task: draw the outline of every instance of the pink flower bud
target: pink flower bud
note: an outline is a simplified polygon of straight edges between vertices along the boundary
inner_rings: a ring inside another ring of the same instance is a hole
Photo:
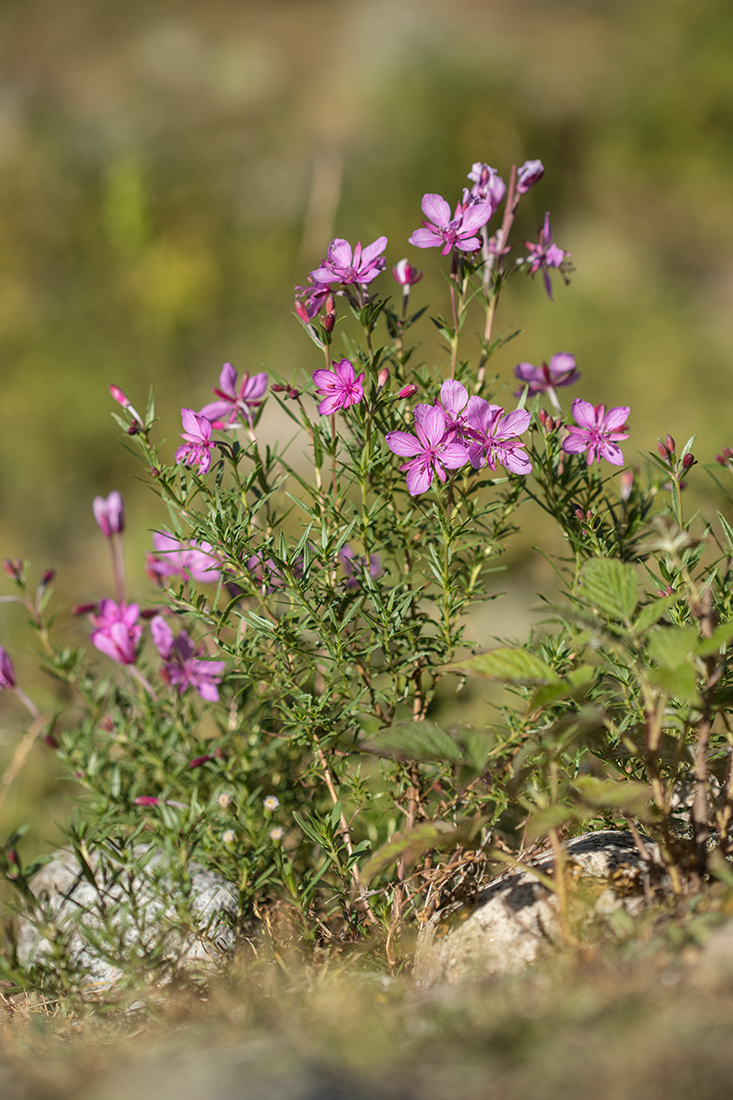
[[[584,523],[586,519],[586,515],[584,511],[580,507],[576,507],[574,510],[575,517],[579,522]]]
[[[378,386],[380,389],[385,386],[389,378],[389,370],[386,366],[380,370],[377,378]]]
[[[0,690],[16,688],[16,681],[14,669],[12,661],[6,650],[0,645]]]
[[[93,503],[93,510],[95,518],[104,536],[109,539],[115,534],[121,534],[124,529],[124,504],[120,493],[115,490],[110,493],[106,499],[100,496],[95,497]]]
[[[326,313],[321,319],[321,326],[325,332],[330,333],[333,331],[335,324],[335,313]]]
[[[109,389],[111,395],[123,408],[128,409],[131,403],[122,390],[117,386],[113,384],[110,384]]]
[[[53,569],[49,569],[44,572],[40,581],[39,588],[44,589],[48,586],[55,577],[57,572]]]
[[[667,448],[665,444],[662,440],[658,440],[657,449],[660,456],[664,461],[667,461],[670,453]]]
[[[624,469],[620,475],[620,496],[622,501],[624,502],[628,501],[633,487],[634,477],[634,471],[630,469]]]
[[[23,562],[19,559],[6,559],[8,558],[2,560],[2,566],[4,571],[11,580],[18,581],[21,579],[23,568]]]
[[[681,464],[684,471],[689,470],[691,466],[696,462],[695,458],[693,454],[688,452],[683,458]]]
[[[289,398],[295,400],[300,396],[300,392],[297,388],[289,389],[288,396]]]
[[[415,395],[418,391],[417,385],[413,384],[407,384],[397,395],[397,397],[402,399],[405,398],[410,398]]]
[[[87,603],[74,606],[71,610],[71,614],[74,616],[79,616],[91,613],[96,611],[98,607],[98,603]]]
[[[528,160],[518,169],[516,179],[516,192],[521,195],[525,193],[541,179],[544,173],[544,167],[541,161],[537,160]]]
[[[407,287],[415,284],[422,278],[423,273],[411,265],[406,258],[397,262],[392,269],[393,276],[400,286]]]
[[[674,454],[676,450],[676,444],[674,438],[669,433],[665,438],[665,443],[667,448],[670,455]]]

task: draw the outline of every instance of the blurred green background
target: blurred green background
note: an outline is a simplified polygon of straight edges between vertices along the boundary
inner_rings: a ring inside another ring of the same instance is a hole
[[[542,158],[546,177],[522,202],[517,237],[534,239],[545,210],[550,209],[557,244],[570,251],[577,270],[570,289],[557,282],[554,304],[546,299],[540,281],[515,280],[502,303],[500,323],[525,330],[494,362],[504,381],[519,360],[540,361],[563,349],[575,353],[583,378],[577,393],[595,402],[632,405],[628,462],[669,430],[681,441],[698,431],[697,455],[706,461],[733,439],[728,398],[733,363],[733,7],[728,0],[211,0],[179,0],[2,0],[0,7],[0,463],[0,556],[30,557],[37,573],[54,566],[62,604],[98,599],[111,591],[106,549],[91,517],[92,496],[118,487],[126,497],[130,527],[128,562],[132,591],[144,593],[143,552],[162,516],[110,418],[109,382],[116,382],[140,407],[154,384],[171,455],[178,435],[180,406],[205,404],[224,360],[251,372],[270,367],[285,374],[314,370],[316,353],[291,315],[293,283],[303,281],[335,234],[366,243],[386,232],[389,264],[406,255],[427,272],[414,297],[444,309],[438,253],[412,250],[406,239],[420,221],[420,196],[432,190],[455,202],[473,160],[487,160],[506,176],[512,162]],[[0,828],[36,812],[50,838],[49,797],[61,795],[41,749],[4,807]],[[22,679],[36,676],[20,609],[2,606],[0,642],[12,651]],[[13,749],[24,719],[9,697],[0,717],[0,759]],[[543,567],[536,557],[518,565],[531,603]],[[281,429],[268,409],[262,431],[276,436]]]

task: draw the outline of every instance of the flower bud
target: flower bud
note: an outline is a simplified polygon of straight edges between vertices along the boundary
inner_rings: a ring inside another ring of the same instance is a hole
[[[302,301],[296,300],[294,305],[295,311],[298,317],[304,324],[308,325],[310,324],[310,320],[307,309]]]
[[[665,443],[661,440],[659,440],[657,446],[658,453],[663,460],[668,461],[670,452],[669,452]]]
[[[296,388],[289,389],[288,396],[289,398],[294,400],[298,399],[300,395],[300,391]]]
[[[400,260],[393,266],[392,271],[393,276],[400,286],[407,287],[413,285],[421,280],[423,273],[411,265],[406,258]]]
[[[18,581],[21,579],[23,571],[23,562],[19,559],[9,559],[7,558],[2,560],[2,566],[4,571],[11,580]]]
[[[544,167],[541,161],[537,160],[528,160],[518,169],[516,179],[516,192],[521,195],[525,193],[541,179],[544,174]]]
[[[383,367],[380,371],[378,375],[377,381],[379,389],[383,388],[386,384],[389,378],[389,370],[387,367]]]
[[[109,389],[111,395],[123,408],[128,409],[131,403],[122,390],[117,386],[113,384],[110,384]]]
[[[418,391],[418,386],[414,384],[407,384],[396,396],[401,399],[413,397]]]
[[[86,604],[76,605],[71,610],[71,614],[74,616],[79,616],[98,611],[98,603],[84,603]]]
[[[689,470],[691,466],[696,462],[695,458],[693,454],[688,452],[683,458],[681,463],[683,471]]]
[[[325,332],[330,333],[333,331],[335,324],[335,313],[327,313],[321,317],[321,326]]]
[[[137,421],[138,420],[133,420],[127,430],[127,435],[133,436],[139,433],[140,426]]]
[[[115,534],[121,534],[124,529],[124,505],[122,497],[118,491],[114,490],[105,498],[98,496],[94,498],[92,507],[95,518],[104,536],[109,539]]]
[[[584,523],[586,519],[586,514],[579,506],[574,509],[574,514],[576,518],[580,523]]]
[[[160,477],[160,470],[154,466],[150,466],[150,475],[154,478]]]
[[[56,575],[56,571],[53,569],[47,569],[42,576],[39,585],[39,589],[45,589],[52,581]]]
[[[673,437],[669,433],[665,438],[665,443],[667,447],[668,451],[670,455],[674,454],[676,450],[676,443]]]
[[[271,386],[271,390],[274,392],[285,392],[288,387],[274,382]]]
[[[634,471],[631,469],[624,469],[620,475],[620,496],[622,501],[624,502],[628,501],[633,487],[634,479]]]
[[[0,645],[0,690],[16,688],[16,680],[15,673],[12,661],[6,650]]]

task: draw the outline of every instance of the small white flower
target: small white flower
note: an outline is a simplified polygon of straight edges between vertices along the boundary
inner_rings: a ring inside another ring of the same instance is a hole
[[[263,799],[263,805],[266,812],[273,812],[280,806],[279,799],[273,795],[269,795]]]
[[[217,801],[219,806],[223,809],[229,808],[231,801],[231,796],[225,793],[221,793],[218,797]]]
[[[225,844],[230,845],[234,843],[236,838],[235,830],[229,829],[222,832],[222,839]]]
[[[269,831],[269,837],[273,842],[277,842],[281,841],[284,835],[284,829],[280,827],[275,827]]]

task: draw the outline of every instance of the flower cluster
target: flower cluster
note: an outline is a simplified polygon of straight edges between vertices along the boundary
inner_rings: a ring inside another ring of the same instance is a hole
[[[525,475],[533,469],[519,437],[528,428],[531,416],[527,410],[520,409],[505,413],[504,409],[477,396],[470,396],[461,382],[450,380],[443,383],[438,401],[432,406],[420,404],[414,410],[415,435],[401,431],[389,431],[385,438],[389,448],[398,455],[410,459],[399,468],[407,473],[407,487],[410,495],[417,495],[429,490],[435,475],[443,482],[447,479],[446,470],[458,470],[469,462],[476,470],[487,464],[493,471],[499,463],[512,473]]]
[[[363,290],[385,269],[386,261],[383,254],[387,245],[387,238],[383,235],[364,248],[359,241],[353,250],[346,239],[338,238],[331,241],[325,258],[318,267],[309,273],[307,286],[296,286],[296,313],[306,323],[312,321],[320,311],[336,283],[336,292],[344,292],[344,288],[355,286]]]

